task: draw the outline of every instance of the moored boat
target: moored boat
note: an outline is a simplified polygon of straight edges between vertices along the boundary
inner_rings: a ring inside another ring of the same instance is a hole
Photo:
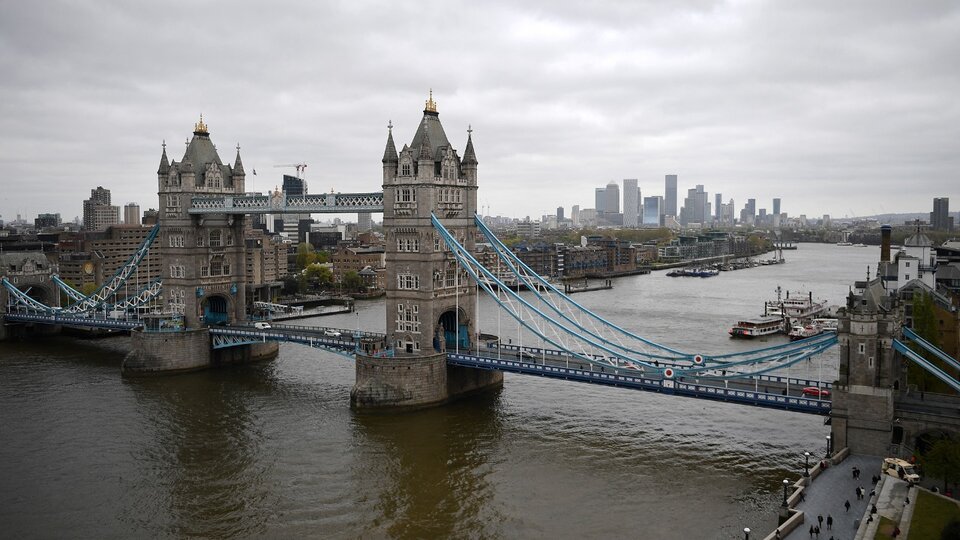
[[[786,319],[788,327],[792,327],[797,324],[805,325],[813,319],[819,317],[827,311],[827,300],[813,300],[812,293],[794,293],[786,292],[786,298],[782,296],[782,289],[777,287],[777,300],[766,301],[764,308],[764,315]]]
[[[730,336],[734,338],[754,338],[779,333],[783,331],[783,323],[782,319],[774,317],[763,317],[765,318],[738,321],[729,331]]]
[[[804,339],[818,335],[824,332],[824,328],[818,324],[814,323],[808,323],[810,324],[802,325],[798,324],[793,326],[788,334],[789,340],[794,341]]]

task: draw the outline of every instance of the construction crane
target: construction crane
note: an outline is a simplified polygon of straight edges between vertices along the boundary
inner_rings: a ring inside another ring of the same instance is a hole
[[[306,169],[307,165],[306,163],[299,163],[295,164],[288,164],[274,165],[274,168],[286,168],[291,167],[296,169],[296,176],[298,179],[301,178],[301,173]]]

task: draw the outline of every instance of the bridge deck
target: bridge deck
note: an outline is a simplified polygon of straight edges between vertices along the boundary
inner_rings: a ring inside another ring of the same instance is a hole
[[[609,369],[602,371],[598,368],[588,369],[530,362],[512,358],[494,358],[464,354],[449,353],[447,364],[482,369],[495,370],[611,386],[628,388],[682,396],[721,401],[820,415],[829,415],[832,403],[827,400],[759,391],[749,388],[753,383],[746,381],[731,383],[729,387],[650,377]],[[770,385],[765,383],[768,390]]]

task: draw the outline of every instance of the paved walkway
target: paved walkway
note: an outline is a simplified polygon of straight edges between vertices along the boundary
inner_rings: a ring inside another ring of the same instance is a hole
[[[805,522],[783,539],[793,540],[808,540],[812,538],[823,540],[852,540],[857,532],[857,525],[864,519],[870,497],[870,493],[874,486],[871,481],[871,476],[879,475],[882,458],[873,456],[857,456],[848,456],[840,465],[828,467],[805,490],[805,500],[797,505],[796,509],[805,512]],[[817,515],[823,516],[820,537],[810,536],[810,526],[818,524]],[[863,487],[865,491],[864,497],[858,501],[855,490],[858,486]],[[855,465],[861,471],[859,480],[852,477],[852,469]],[[833,529],[827,529],[827,516],[833,516]],[[851,508],[846,512],[844,504],[848,500]]]
[[[910,488],[908,483],[893,477],[885,475],[874,501],[870,501],[870,504],[875,504],[879,515],[887,518],[893,521],[895,525],[900,525],[902,517],[908,514],[912,516],[913,501],[916,497],[916,488]],[[857,538],[868,539],[874,539],[880,522],[878,517],[874,516],[874,520],[869,520],[860,527],[860,534]],[[907,537],[909,530],[909,519],[900,526],[902,537]],[[909,496],[910,504],[905,504]]]

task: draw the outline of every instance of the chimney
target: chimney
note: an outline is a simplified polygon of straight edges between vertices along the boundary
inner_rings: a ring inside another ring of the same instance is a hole
[[[888,224],[881,225],[881,249],[880,262],[890,262],[891,237],[892,227]]]

